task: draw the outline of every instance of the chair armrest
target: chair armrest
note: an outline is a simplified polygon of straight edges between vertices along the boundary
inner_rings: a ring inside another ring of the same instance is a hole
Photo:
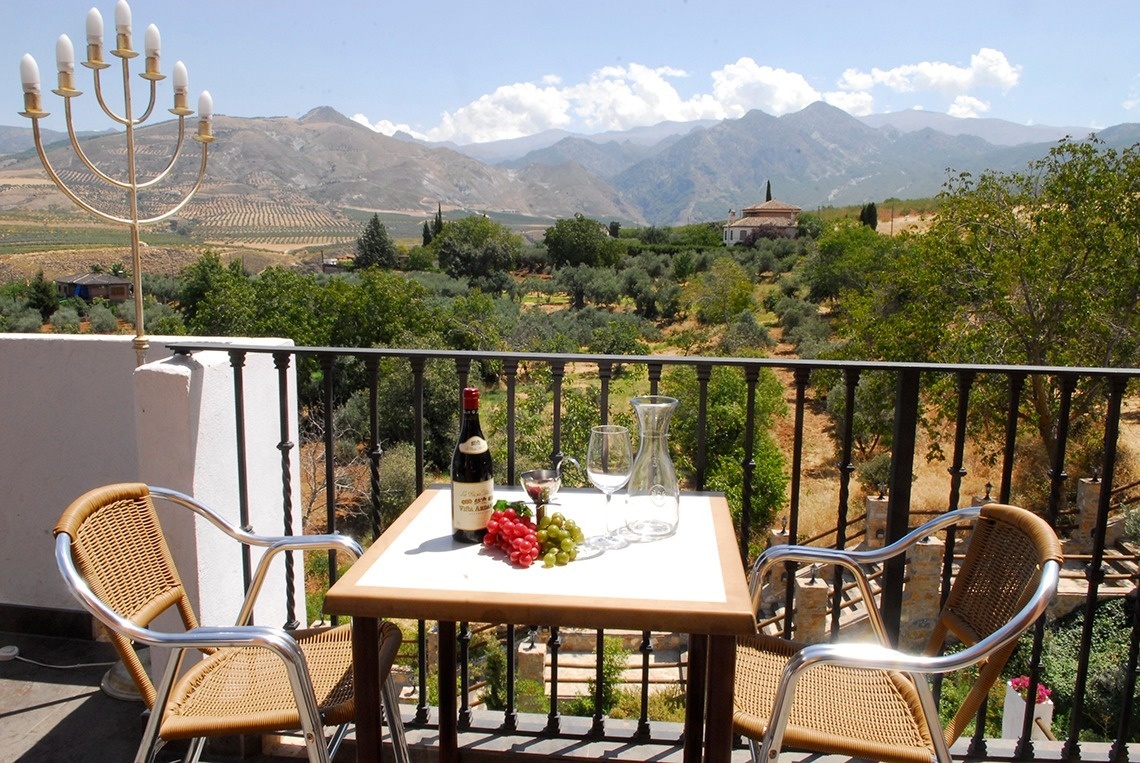
[[[898,540],[880,549],[859,550],[845,550],[822,547],[797,545],[781,545],[768,548],[755,560],[749,579],[749,588],[754,610],[758,609],[763,577],[773,565],[792,562],[832,564],[840,566],[851,573],[865,601],[869,603],[874,599],[864,566],[883,562],[907,551],[929,535],[955,525],[974,520],[980,513],[981,507],[976,506],[947,512],[914,529]],[[889,643],[881,618],[875,608],[868,606],[872,624],[881,643]]]
[[[278,554],[284,551],[338,550],[349,554],[356,560],[364,551],[358,542],[347,536],[334,533],[330,534],[287,536],[272,536],[256,534],[234,525],[216,511],[190,496],[168,488],[147,486],[151,495],[191,510],[204,518],[228,536],[246,545],[265,548],[251,581],[236,622],[240,625],[248,622],[271,563]]]
[[[267,549],[259,561],[237,619],[239,625],[248,622],[273,559],[283,551],[337,550],[349,554],[355,561],[364,553],[359,543],[350,537],[338,534],[321,534],[283,537],[274,541]]]

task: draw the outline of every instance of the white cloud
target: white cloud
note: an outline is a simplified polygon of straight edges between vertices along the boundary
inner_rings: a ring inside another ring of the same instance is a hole
[[[870,89],[869,83],[883,85],[892,90],[906,93],[933,90],[951,96],[963,95],[976,88],[983,87],[996,87],[1005,92],[1017,85],[1020,79],[1021,67],[1010,63],[1002,52],[989,48],[983,48],[971,56],[969,67],[963,67],[943,62],[924,62],[899,66],[891,69],[873,68],[869,74],[852,69],[846,70],[840,80],[840,87],[844,89]]]
[[[567,125],[572,121],[569,115],[570,102],[563,90],[553,84],[516,83],[511,85],[502,86],[453,112],[445,112],[439,125],[426,133],[434,141],[451,140],[459,142],[479,142],[520,137]]]
[[[712,73],[713,83],[712,97],[722,106],[729,116],[738,117],[753,109],[759,109],[776,116],[799,110],[820,99],[822,95],[813,88],[801,74],[778,68],[758,65],[752,58],[742,57],[738,61]]]
[[[827,103],[843,110],[855,116],[863,116],[873,113],[873,106],[874,100],[872,94],[864,91],[858,92],[848,92],[843,90],[824,93],[822,99]]]
[[[990,107],[988,103],[972,96],[966,95],[960,95],[955,98],[948,111],[950,116],[962,118],[971,118],[976,117],[981,113],[987,112]]]
[[[720,119],[727,115],[721,104],[708,95],[699,95],[684,100],[669,80],[688,76],[684,71],[668,67],[653,68],[633,63],[625,67],[613,66],[605,67],[593,73],[587,82],[564,89],[565,94],[573,102],[573,112],[587,128],[599,130],[621,129],[652,124],[667,120],[686,121],[709,118]]]
[[[370,121],[366,115],[359,113],[352,116],[351,120],[367,127],[376,132],[391,136],[398,132],[403,132],[409,134],[418,139],[426,139],[425,135],[416,131],[407,124],[401,124],[394,123],[388,120],[380,120],[374,123]]]
[[[520,137],[555,128],[588,131],[621,130],[666,121],[736,118],[755,108],[776,116],[797,111],[820,99],[859,117],[873,112],[877,87],[900,93],[936,92],[951,100],[948,110],[953,116],[975,116],[989,110],[989,103],[974,95],[979,88],[997,88],[1004,92],[1018,84],[1022,67],[1011,64],[1002,51],[984,47],[971,55],[968,67],[931,60],[887,69],[873,68],[868,72],[848,67],[838,78],[835,91],[820,92],[799,72],[762,65],[746,56],[711,73],[711,91],[682,97],[674,82],[690,75],[685,71],[667,66],[651,67],[636,63],[599,68],[583,82],[565,83],[558,75],[550,74],[537,81],[504,85],[455,110],[443,113],[437,126],[422,132],[385,120],[373,123],[361,114],[353,119],[388,135],[400,130],[434,141],[479,142]],[[1134,96],[1124,103],[1127,108],[1140,107],[1140,99]]]

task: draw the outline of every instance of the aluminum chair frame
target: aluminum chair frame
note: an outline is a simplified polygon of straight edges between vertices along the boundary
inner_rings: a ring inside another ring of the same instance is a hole
[[[144,486],[152,499],[158,498],[193,511],[230,537],[246,545],[265,549],[254,573],[235,625],[221,626],[199,626],[183,632],[165,632],[142,626],[122,616],[94,593],[75,564],[71,548],[73,540],[68,533],[57,529],[55,541],[55,557],[68,590],[93,615],[107,627],[137,643],[173,651],[161,678],[135,761],[139,763],[149,763],[166,742],[159,736],[163,712],[179,673],[186,650],[211,650],[221,648],[259,647],[269,650],[282,661],[297,706],[308,758],[313,763],[328,763],[347,733],[347,723],[334,732],[327,747],[324,743],[324,728],[305,657],[299,644],[285,629],[247,624],[272,562],[283,551],[338,550],[358,559],[363,552],[359,543],[349,537],[337,534],[286,536],[267,536],[246,531],[233,525],[217,512],[184,493],[160,487]],[[389,673],[384,683],[383,702],[397,763],[408,763],[409,757],[394,681]],[[192,763],[200,758],[206,737],[191,740],[185,759]]]
[[[894,543],[879,549],[848,551],[829,548],[788,545],[771,547],[761,554],[753,566],[748,583],[754,609],[758,611],[765,573],[775,565],[787,562],[834,564],[850,572],[868,605],[867,612],[879,644],[824,643],[805,646],[790,657],[780,677],[764,736],[758,750],[755,739],[748,738],[753,761],[773,761],[781,749],[797,683],[810,668],[828,664],[860,669],[899,671],[910,675],[917,691],[935,751],[934,760],[940,763],[951,763],[950,753],[939,720],[937,705],[925,679],[926,675],[953,672],[981,662],[1013,641],[1044,614],[1057,589],[1061,568],[1059,544],[1054,558],[1047,559],[1040,568],[1036,585],[1023,602],[1019,610],[1003,625],[977,642],[954,653],[931,655],[907,653],[892,647],[880,612],[872,604],[872,590],[864,566],[881,563],[908,550],[934,533],[982,517],[983,507],[976,506],[948,512],[921,525]]]

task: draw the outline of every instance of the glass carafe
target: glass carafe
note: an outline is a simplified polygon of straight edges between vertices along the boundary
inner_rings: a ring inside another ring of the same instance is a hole
[[[659,395],[632,397],[631,402],[638,417],[640,436],[640,445],[627,486],[627,505],[626,514],[627,532],[638,540],[648,541],[670,536],[676,532],[679,510],[679,486],[676,472],[668,448],[668,427],[671,416],[678,404],[678,399]]]

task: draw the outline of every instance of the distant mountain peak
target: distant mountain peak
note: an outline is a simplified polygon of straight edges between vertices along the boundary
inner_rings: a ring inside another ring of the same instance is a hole
[[[324,123],[359,126],[363,126],[345,116],[331,107],[327,106],[321,106],[312,109],[300,118],[298,122],[302,124],[319,124]]]

